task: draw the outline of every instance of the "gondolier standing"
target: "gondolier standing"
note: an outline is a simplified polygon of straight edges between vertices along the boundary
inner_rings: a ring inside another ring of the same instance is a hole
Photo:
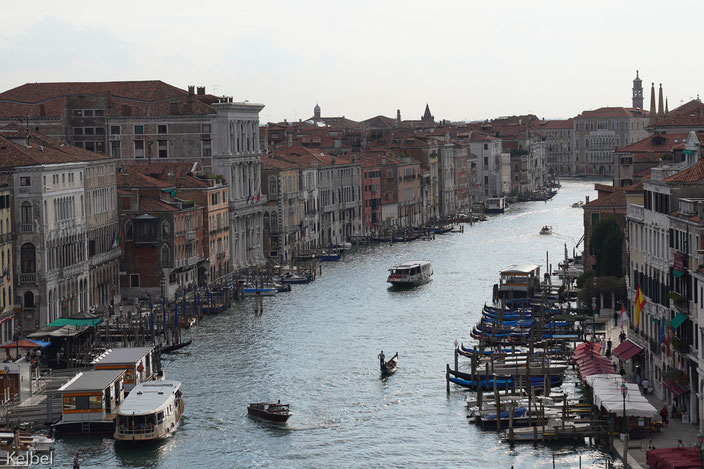
[[[380,361],[380,367],[382,367],[382,369],[385,362],[385,356],[383,350],[382,350],[378,357]]]

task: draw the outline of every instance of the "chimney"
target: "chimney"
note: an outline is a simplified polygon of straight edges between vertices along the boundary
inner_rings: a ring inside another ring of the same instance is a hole
[[[39,109],[39,113],[40,117],[44,117],[46,114],[45,108],[45,104],[43,103],[41,103]]]
[[[179,109],[178,102],[170,102],[169,105],[169,113],[172,115],[178,115],[179,113]]]
[[[188,86],[188,93],[189,95],[193,95],[195,90],[195,87],[193,85],[189,85],[191,86]]]
[[[122,104],[121,110],[121,114],[124,116],[131,116],[132,114],[131,106],[127,104]]]
[[[396,118],[398,124],[399,123],[401,122],[401,116],[400,109],[397,109],[397,114]]]
[[[205,95],[205,87],[203,86],[201,87],[197,87],[197,95],[202,96],[200,95]]]
[[[589,197],[587,194],[586,198],[586,202],[584,203],[588,204],[589,202]]]

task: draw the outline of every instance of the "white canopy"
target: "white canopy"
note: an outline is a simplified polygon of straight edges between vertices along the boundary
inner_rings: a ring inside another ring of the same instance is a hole
[[[597,407],[602,407],[609,412],[618,415],[622,415],[624,405],[621,385],[623,381],[621,376],[617,375],[594,375],[586,378],[586,382],[592,386],[593,392],[593,402]],[[639,386],[634,383],[626,383],[627,393],[625,403],[626,415],[637,417],[652,417],[657,415],[657,409],[641,394]]]

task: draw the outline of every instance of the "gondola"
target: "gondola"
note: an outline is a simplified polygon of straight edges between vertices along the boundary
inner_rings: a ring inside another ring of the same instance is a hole
[[[390,360],[380,363],[380,369],[383,375],[390,375],[396,372],[398,363],[398,353],[396,353]]]

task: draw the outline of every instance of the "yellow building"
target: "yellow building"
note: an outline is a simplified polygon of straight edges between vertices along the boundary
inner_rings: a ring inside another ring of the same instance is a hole
[[[5,343],[11,340],[15,329],[15,319],[13,293],[12,227],[11,212],[11,190],[7,184],[0,187],[0,342]]]

